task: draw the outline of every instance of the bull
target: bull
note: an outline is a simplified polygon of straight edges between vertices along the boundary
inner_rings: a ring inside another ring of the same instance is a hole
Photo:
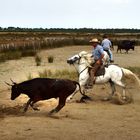
[[[18,84],[12,81],[13,83],[11,89],[11,100],[15,100],[18,96],[22,94],[26,94],[29,98],[29,99],[26,104],[24,108],[24,112],[26,112],[28,109],[29,105],[35,110],[40,110],[36,107],[34,107],[34,104],[39,101],[41,100],[45,100],[53,98],[59,98],[59,102],[56,108],[55,108],[49,112],[49,114],[56,113],[60,111],[65,105],[67,97],[73,93],[76,89],[78,85],[79,89],[79,90],[82,95],[84,94],[81,92],[81,88],[78,82],[66,79],[60,79],[42,78],[37,78],[29,80],[19,83]]]
[[[118,43],[117,54],[119,50],[121,54],[121,50],[123,49],[127,51],[126,52],[127,54],[130,49],[134,50],[135,42],[136,41],[124,40]]]

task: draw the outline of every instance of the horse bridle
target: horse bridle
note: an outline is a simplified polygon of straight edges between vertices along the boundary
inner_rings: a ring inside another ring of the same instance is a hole
[[[88,67],[88,66],[79,72],[78,71],[75,66],[74,63],[73,65],[76,70],[78,74],[79,77],[81,73],[85,71]],[[79,55],[78,53],[79,58],[78,61],[79,66],[80,64],[80,59],[83,57],[79,56]]]

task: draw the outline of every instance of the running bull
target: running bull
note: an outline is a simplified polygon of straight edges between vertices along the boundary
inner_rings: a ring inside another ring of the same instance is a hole
[[[8,85],[12,86],[11,91],[11,100],[12,100],[16,99],[19,95],[24,94],[26,94],[29,98],[29,99],[26,104],[24,110],[25,113],[30,105],[34,110],[39,110],[38,108],[34,107],[34,103],[35,103],[41,100],[45,100],[53,98],[59,98],[59,102],[56,108],[50,111],[49,114],[56,113],[62,109],[65,105],[67,97],[73,93],[76,89],[78,85],[79,89],[79,90],[82,95],[84,94],[81,92],[81,88],[78,82],[66,79],[60,79],[42,78],[37,78],[29,80],[19,83],[18,84],[12,81],[14,83],[11,85],[7,83]]]

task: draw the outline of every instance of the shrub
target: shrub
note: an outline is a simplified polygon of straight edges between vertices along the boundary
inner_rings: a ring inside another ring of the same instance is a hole
[[[21,57],[21,52],[17,51],[7,51],[9,52],[1,53],[0,56],[0,62],[5,62],[7,60],[14,60],[22,58]]]
[[[36,55],[35,58],[36,66],[40,66],[41,64],[41,62],[42,60],[40,56]]]
[[[49,56],[48,59],[48,63],[53,63],[54,59],[54,57],[53,56]]]
[[[53,75],[51,71],[49,70],[44,70],[43,72],[39,72],[39,77],[44,78],[49,77],[53,77]]]

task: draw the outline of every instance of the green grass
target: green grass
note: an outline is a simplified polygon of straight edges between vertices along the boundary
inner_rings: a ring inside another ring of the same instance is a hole
[[[76,72],[74,71],[62,70],[58,70],[54,72],[53,72],[50,70],[44,70],[43,72],[39,72],[39,77],[44,78],[59,78],[63,79],[63,78],[67,79],[76,80],[77,81],[78,80],[78,76]]]

